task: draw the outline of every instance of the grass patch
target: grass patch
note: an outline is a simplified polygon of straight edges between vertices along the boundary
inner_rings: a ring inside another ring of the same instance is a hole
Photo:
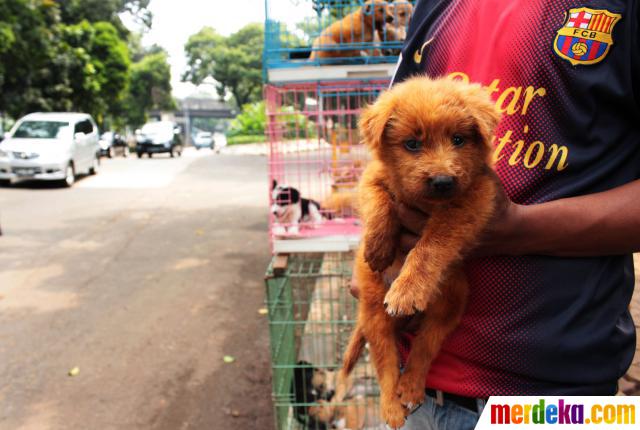
[[[241,135],[229,137],[228,136],[227,141],[228,145],[234,145],[254,143],[262,143],[266,141],[266,136],[263,134],[256,135]]]

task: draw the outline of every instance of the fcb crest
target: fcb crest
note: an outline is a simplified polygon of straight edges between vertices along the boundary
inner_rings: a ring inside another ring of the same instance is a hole
[[[606,10],[596,10],[582,7],[570,9],[566,15],[564,25],[557,32],[554,42],[554,51],[562,58],[568,61],[573,65],[586,65],[598,63],[604,59],[613,44],[612,32],[617,22],[621,19],[621,15],[612,13]]]

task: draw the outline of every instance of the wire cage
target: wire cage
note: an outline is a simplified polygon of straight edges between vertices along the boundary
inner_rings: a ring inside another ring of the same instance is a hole
[[[266,284],[271,346],[273,385],[273,396],[277,430],[292,429],[310,430],[343,429],[360,430],[386,428],[379,420],[379,392],[373,368],[366,352],[353,372],[345,397],[339,401],[335,398],[336,376],[341,364],[342,355],[351,334],[356,318],[356,302],[349,292],[353,253],[328,253],[324,254],[299,254],[290,256],[285,274],[275,277],[272,265],[267,271]]]
[[[267,86],[265,92],[267,119],[267,136],[269,144],[269,174],[271,186],[270,199],[270,234],[274,252],[300,252],[347,251],[354,248],[359,238],[360,224],[357,216],[356,189],[357,183],[369,157],[358,135],[357,122],[362,108],[373,102],[380,92],[388,86],[388,80],[332,81]]]
[[[405,38],[415,0],[266,0],[266,10],[264,64],[265,69],[306,66],[311,65],[359,64],[395,63]]]

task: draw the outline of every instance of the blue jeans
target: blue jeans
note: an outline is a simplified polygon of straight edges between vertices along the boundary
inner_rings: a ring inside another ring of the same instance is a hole
[[[478,400],[478,407],[477,411],[473,411],[446,400],[442,406],[437,405],[435,399],[430,396],[426,396],[424,403],[410,415],[401,430],[473,430],[475,427],[485,404],[485,400]]]

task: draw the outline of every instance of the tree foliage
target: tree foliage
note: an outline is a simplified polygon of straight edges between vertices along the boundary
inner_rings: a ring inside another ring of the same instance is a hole
[[[242,112],[231,122],[228,134],[230,137],[264,135],[267,121],[265,104],[264,100],[256,103],[247,104],[242,107]],[[292,106],[283,106],[278,109],[278,122],[284,125],[282,137],[286,139],[292,139],[297,138],[299,133],[303,130],[304,135],[312,137],[317,135],[317,128],[316,124],[303,114],[298,111]]]
[[[128,12],[141,23],[150,29],[151,26],[152,16],[150,12],[147,8],[149,4],[150,0],[55,0],[59,8],[62,21],[66,23],[77,23],[85,20],[91,22],[98,22],[100,21],[109,22],[115,26],[122,36],[126,36],[128,32],[119,17],[121,13]]]
[[[166,53],[157,47],[147,50],[142,49],[139,36],[131,36],[120,20],[119,13],[127,12],[150,25],[151,16],[147,9],[150,0],[0,0],[0,111],[16,118],[33,111],[80,111],[90,113],[101,123],[106,117],[127,117],[133,109],[126,106],[133,100],[144,109],[171,106],[170,72]],[[129,53],[129,46],[135,47],[134,56]],[[146,111],[132,117],[144,117]]]
[[[114,114],[118,104],[123,99],[128,82],[129,64],[129,57],[126,43],[120,39],[116,29],[110,22],[98,22],[93,24],[83,20],[80,24],[60,26],[61,35],[54,62],[65,75],[59,77],[69,91],[67,97],[71,109],[90,113],[101,123],[104,115]]]
[[[242,111],[231,123],[228,135],[230,136],[247,135],[257,135],[265,133],[266,119],[266,111],[264,101],[248,104],[247,104],[242,107]]]
[[[258,24],[249,24],[227,37],[220,35],[212,27],[206,27],[190,37],[185,47],[188,63],[188,68],[182,80],[191,82],[197,85],[203,82],[209,76],[213,77],[219,84],[217,89],[220,96],[224,96],[227,92],[231,93],[238,107],[260,100],[262,96],[262,56],[264,40],[263,26]]]
[[[52,103],[60,88],[51,85],[51,74],[55,75],[56,71],[50,71],[49,67],[58,34],[56,25],[59,21],[55,4],[44,2],[34,2],[26,0],[0,0],[0,110],[14,114],[36,109]]]
[[[168,110],[176,108],[171,93],[171,72],[167,54],[164,50],[158,50],[156,46],[138,62],[131,67],[129,86],[129,92],[124,104],[124,117],[129,125],[136,127],[141,125],[146,121],[148,112],[152,110]]]

